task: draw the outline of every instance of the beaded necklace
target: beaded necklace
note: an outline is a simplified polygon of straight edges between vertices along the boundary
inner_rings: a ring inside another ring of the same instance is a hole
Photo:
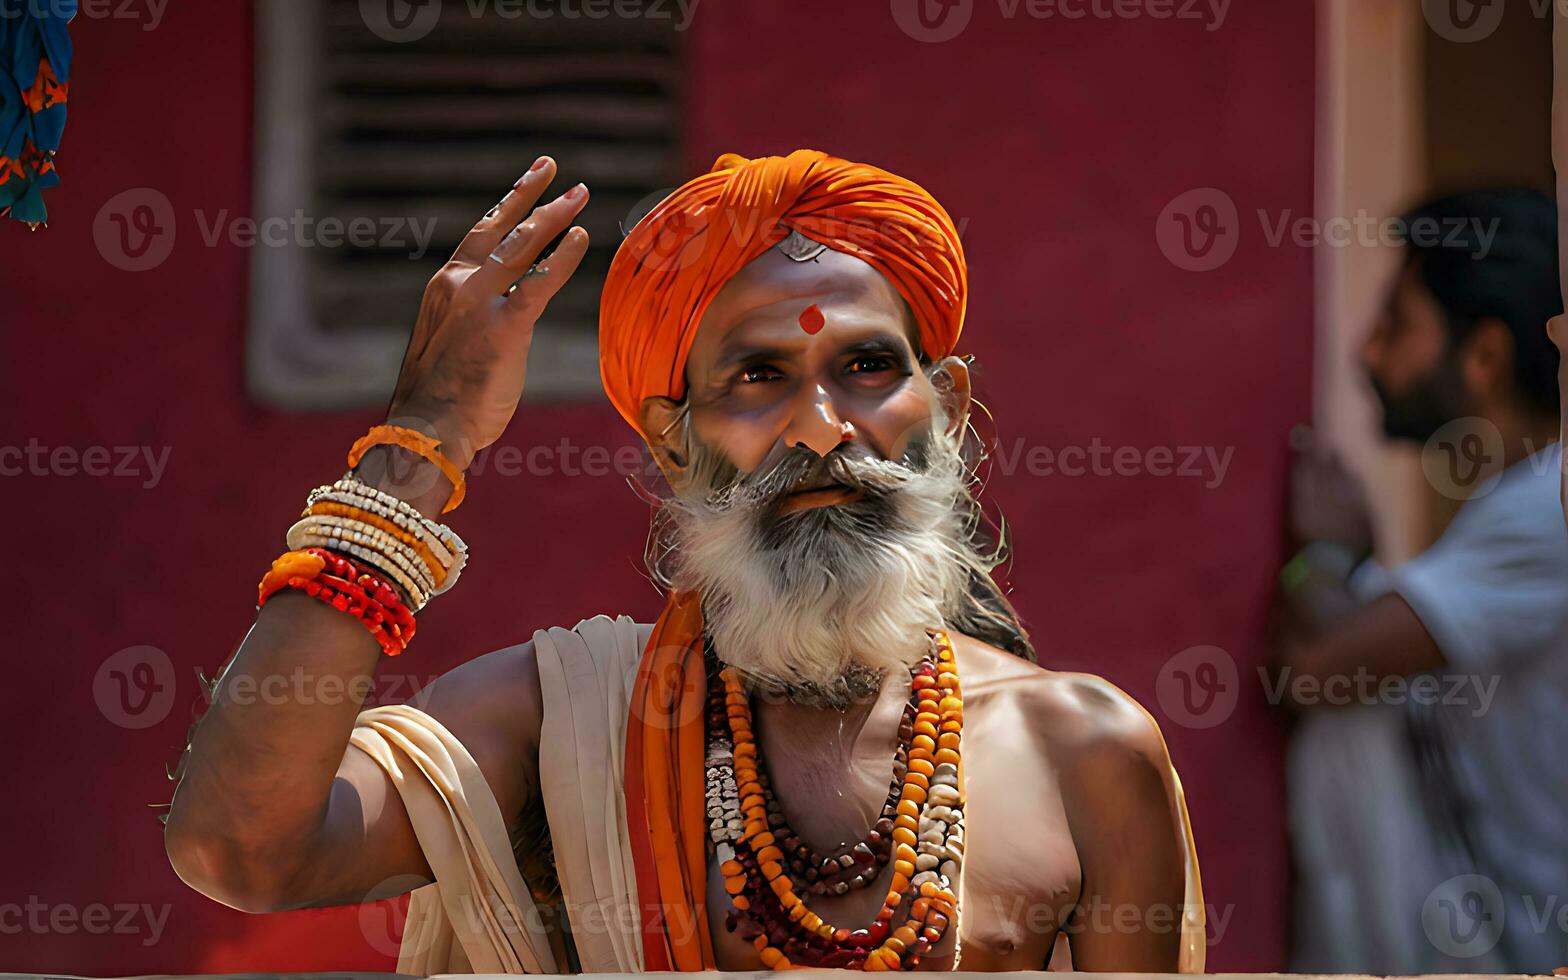
[[[944,631],[933,631],[935,654],[912,668],[907,748],[901,746],[901,782],[893,797],[890,833],[880,819],[866,839],[849,850],[857,866],[875,841],[888,839],[894,871],[887,898],[870,926],[852,930],[832,925],[808,909],[796,890],[810,890],[818,882],[798,870],[807,858],[816,859],[787,828],[776,802],[770,814],[770,792],[759,758],[748,698],[741,676],[731,668],[720,669],[709,681],[706,800],[715,855],[734,909],[726,918],[726,927],[752,942],[767,968],[813,967],[876,970],[911,969],[941,940],[957,913],[956,883],[963,852],[963,804],[960,775],[961,696],[951,642]],[[875,850],[865,870],[853,876],[861,886],[874,878]]]
[[[863,840],[824,855],[809,846],[790,827],[772,788],[767,772],[758,771],[758,779],[762,787],[769,825],[785,857],[793,880],[804,885],[805,890],[818,895],[840,895],[871,885],[890,859],[896,810],[907,768],[908,752],[917,710],[917,701],[912,691],[899,725],[899,741],[893,763],[892,781],[879,816]]]

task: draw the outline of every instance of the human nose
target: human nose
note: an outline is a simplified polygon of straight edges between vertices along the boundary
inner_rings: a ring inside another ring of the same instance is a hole
[[[794,412],[785,434],[786,445],[791,448],[804,445],[823,458],[839,445],[854,438],[855,430],[850,422],[840,419],[825,388],[818,384],[806,389],[804,401]]]
[[[1359,365],[1366,372],[1375,373],[1380,365],[1385,347],[1383,328],[1379,326],[1366,336],[1362,342],[1359,352]]]

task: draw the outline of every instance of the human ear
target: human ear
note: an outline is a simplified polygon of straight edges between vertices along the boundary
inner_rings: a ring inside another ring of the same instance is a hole
[[[1461,356],[1461,374],[1469,395],[1489,400],[1499,398],[1511,385],[1515,352],[1515,347],[1511,333],[1502,321],[1494,317],[1487,317],[1478,322],[1466,339]]]
[[[681,487],[685,482],[691,462],[688,443],[687,405],[664,396],[648,396],[640,404],[640,420],[645,439],[661,471],[672,487]]]
[[[962,431],[968,419],[971,401],[971,384],[968,363],[964,358],[948,355],[927,368],[928,379],[936,391],[946,417],[948,433],[956,436]]]

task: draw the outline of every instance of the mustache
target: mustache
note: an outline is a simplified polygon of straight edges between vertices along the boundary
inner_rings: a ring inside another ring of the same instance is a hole
[[[768,508],[799,489],[839,484],[873,498],[894,494],[921,473],[923,454],[914,451],[895,461],[870,455],[863,449],[837,448],[824,457],[803,446],[797,446],[790,449],[774,464],[737,477],[709,497],[710,504],[719,509],[749,508]]]

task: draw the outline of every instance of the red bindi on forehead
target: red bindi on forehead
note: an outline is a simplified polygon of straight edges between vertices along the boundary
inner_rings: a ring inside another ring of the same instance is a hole
[[[820,331],[825,324],[825,317],[819,308],[817,304],[811,304],[799,316],[799,326],[809,335],[813,335]]]

